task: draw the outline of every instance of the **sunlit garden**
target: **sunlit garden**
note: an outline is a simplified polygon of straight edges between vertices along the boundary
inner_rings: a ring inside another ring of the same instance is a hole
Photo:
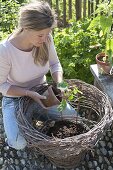
[[[113,126],[112,122],[113,118],[113,112],[112,108],[113,104],[110,98],[102,88],[96,87],[95,78],[91,71],[91,65],[96,65],[97,54],[101,54],[100,61],[101,61],[110,65],[110,70],[107,65],[104,72],[104,67],[99,66],[97,74],[98,78],[102,78],[102,82],[107,80],[105,76],[108,75],[107,90],[111,90],[113,70],[113,0],[45,0],[50,4],[51,8],[55,11],[57,20],[55,27],[51,29],[57,54],[62,66],[64,81],[59,83],[52,82],[50,72],[47,75],[48,84],[40,84],[31,88],[31,91],[39,93],[39,95],[47,95],[45,101],[44,98],[40,99],[46,108],[44,108],[38,102],[28,95],[29,89],[25,92],[25,95],[21,95],[18,110],[16,107],[17,115],[16,119],[20,131],[26,139],[27,143],[26,147],[22,150],[17,150],[7,144],[7,137],[4,131],[3,123],[2,104],[2,99],[3,95],[0,92],[0,113],[0,169],[3,170],[113,170]],[[1,42],[11,35],[18,25],[18,14],[20,7],[32,1],[28,0],[0,0],[0,42]],[[52,108],[53,116],[55,112],[60,115],[57,119],[53,119],[48,116],[48,109]],[[40,113],[44,115],[44,119],[40,119],[38,115]],[[58,129],[58,132],[54,131],[54,128]],[[49,100],[53,104],[49,105]],[[110,72],[106,73],[107,68]],[[110,95],[112,96],[112,91],[110,91]],[[45,121],[45,116],[48,119]],[[14,128],[12,124],[12,129]]]
[[[67,24],[66,28],[60,27],[59,29],[58,27],[53,29],[54,42],[56,47],[57,53],[63,67],[64,72],[64,76],[66,79],[71,78],[75,78],[80,79],[86,82],[93,84],[93,79],[92,75],[90,71],[90,65],[95,63],[95,58],[96,54],[100,52],[104,49],[105,43],[105,37],[101,36],[100,38],[100,32],[101,28],[99,28],[98,24],[98,20],[96,30],[94,26],[90,29],[89,30],[89,26],[91,22],[92,16],[84,18],[80,20],[76,21],[74,17],[70,20],[68,20],[68,24]],[[0,26],[0,41],[8,36],[6,35],[10,35],[11,33],[16,27],[18,19],[17,14],[19,8],[22,4],[26,2],[27,1],[19,1],[21,2],[9,0],[11,1],[1,1],[1,5],[0,9],[1,13]],[[101,4],[101,8],[103,8],[103,10],[107,10],[105,4]],[[105,25],[108,23],[104,23]],[[99,46],[97,45],[100,44]]]

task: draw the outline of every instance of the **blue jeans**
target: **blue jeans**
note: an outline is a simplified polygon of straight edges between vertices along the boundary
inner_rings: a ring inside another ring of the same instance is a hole
[[[17,98],[7,97],[3,97],[2,102],[2,106],[3,120],[5,132],[7,137],[7,141],[9,146],[18,150],[23,149],[26,147],[27,143],[25,139],[21,133],[18,126],[16,118],[16,113],[19,107],[19,102],[20,98],[19,97]],[[35,112],[36,109],[36,115],[37,113],[37,108],[38,110],[38,115],[35,116],[38,117],[38,119],[43,120],[52,119],[56,119],[60,117],[61,115],[62,114],[58,112],[57,105],[55,106],[53,106],[47,109],[44,109],[36,103],[34,102],[32,106],[28,108],[28,111],[25,116],[26,116],[29,120],[32,115],[31,115],[28,113]],[[67,116],[72,115],[70,116],[74,115],[75,116],[77,114],[75,110],[67,103],[67,107],[66,108],[63,112],[63,114]]]
[[[26,147],[27,143],[25,139],[20,132],[19,129],[16,119],[16,115],[15,117],[17,106],[18,108],[19,100],[21,98],[15,98],[3,97],[2,102],[2,107],[3,119],[4,127],[7,138],[7,142],[9,146],[18,150],[23,149]]]

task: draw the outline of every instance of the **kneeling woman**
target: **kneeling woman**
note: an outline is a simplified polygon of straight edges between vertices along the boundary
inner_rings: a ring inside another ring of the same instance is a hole
[[[54,45],[51,33],[51,30],[54,24],[55,20],[54,16],[47,2],[37,2],[35,3],[31,3],[24,6],[20,9],[19,16],[19,20],[18,27],[7,39],[3,40],[0,44],[0,91],[3,96],[2,105],[3,119],[4,127],[7,138],[8,145],[16,149],[23,149],[27,144],[25,139],[20,132],[18,126],[16,119],[16,114],[18,106],[19,108],[19,103],[20,97],[25,96],[29,96],[35,101],[43,107],[44,107],[40,99],[45,99],[45,96],[41,95],[29,89],[33,87],[43,83],[46,81],[46,73],[50,70],[53,80],[57,83],[62,82],[62,68],[57,55]]]

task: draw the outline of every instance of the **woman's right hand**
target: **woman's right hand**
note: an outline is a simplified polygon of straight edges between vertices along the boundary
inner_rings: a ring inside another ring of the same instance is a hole
[[[32,99],[38,103],[44,108],[46,109],[46,108],[42,102],[41,99],[46,99],[46,96],[41,95],[38,93],[33,91],[27,90],[26,92],[26,96],[28,96],[32,98]]]

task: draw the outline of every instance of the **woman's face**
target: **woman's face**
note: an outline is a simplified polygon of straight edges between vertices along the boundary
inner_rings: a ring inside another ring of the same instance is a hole
[[[27,40],[30,44],[34,46],[39,47],[45,42],[47,41],[48,36],[51,31],[51,28],[46,28],[48,29],[44,29],[39,31],[30,30],[26,30]]]

